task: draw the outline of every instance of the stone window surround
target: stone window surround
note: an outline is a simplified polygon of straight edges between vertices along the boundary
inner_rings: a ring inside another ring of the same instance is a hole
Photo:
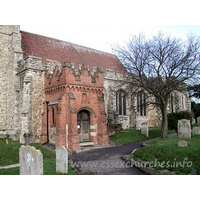
[[[116,109],[119,115],[122,116],[126,116],[127,114],[127,95],[124,91],[120,89],[120,91],[119,89],[116,93]]]
[[[139,91],[137,94],[137,112],[139,115],[140,116],[144,116],[144,117],[148,116],[148,108],[146,104],[147,94],[143,91]]]

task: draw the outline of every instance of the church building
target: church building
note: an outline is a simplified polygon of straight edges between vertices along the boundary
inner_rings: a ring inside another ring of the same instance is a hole
[[[21,31],[19,25],[0,25],[0,117],[0,137],[4,137],[8,136],[13,139],[24,143],[24,133],[31,133],[31,142],[44,144],[48,142],[54,144],[56,148],[60,146],[64,146],[70,151],[77,151],[85,143],[93,144],[108,145],[110,135],[119,130],[132,129],[140,129],[141,122],[147,122],[150,127],[159,126],[161,121],[161,115],[158,108],[151,109],[143,103],[147,97],[147,94],[141,90],[136,93],[127,92],[126,88],[123,83],[127,81],[128,74],[119,60],[115,55],[63,41],[35,34]],[[184,110],[191,110],[190,105],[190,101],[186,93],[177,93],[171,95],[168,108],[168,112],[174,112]]]

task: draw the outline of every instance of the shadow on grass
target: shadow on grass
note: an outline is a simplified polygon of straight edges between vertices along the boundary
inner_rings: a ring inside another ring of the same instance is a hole
[[[149,137],[142,135],[140,130],[131,130],[124,132],[120,132],[110,136],[110,139],[114,141],[115,142],[120,145],[136,142],[145,140],[153,138],[160,137],[161,135],[161,128],[159,127],[149,128]],[[168,134],[175,133],[175,131],[173,130],[168,130]]]

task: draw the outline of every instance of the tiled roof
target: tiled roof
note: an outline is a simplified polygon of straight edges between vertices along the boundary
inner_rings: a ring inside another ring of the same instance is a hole
[[[43,61],[43,64],[46,64],[46,59],[49,59],[58,61],[63,65],[66,61],[74,64],[76,69],[77,68],[79,64],[83,64],[88,65],[91,69],[94,65],[94,67],[101,67],[105,72],[105,69],[109,69],[117,71],[125,71],[124,67],[123,66],[119,60],[115,55],[107,53],[93,49],[66,42],[43,36],[22,31],[21,30],[22,40],[22,49],[24,53],[24,58],[30,55],[38,57],[41,57]]]

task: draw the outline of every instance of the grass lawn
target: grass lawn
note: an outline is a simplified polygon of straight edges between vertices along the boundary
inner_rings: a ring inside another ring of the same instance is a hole
[[[150,128],[149,133],[149,137],[147,137],[143,135],[141,135],[141,131],[139,130],[130,130],[126,132],[120,132],[110,136],[110,139],[117,143],[121,145],[136,142],[146,140],[151,138],[160,137],[161,135],[161,128],[159,127],[153,127],[155,128]],[[175,132],[174,130],[168,130],[168,134],[172,133],[176,133]]]
[[[10,139],[7,139],[8,140],[8,144],[6,144],[6,139],[2,139],[0,137],[0,166],[2,166],[14,164],[19,163],[19,149],[21,146],[21,145],[18,141],[14,141]],[[30,144],[30,146],[34,146],[34,147],[42,152],[43,156],[43,165],[44,175],[58,175],[60,174],[56,173],[56,163],[55,154],[52,152],[43,148],[41,145],[35,144]],[[15,168],[7,169],[1,169],[0,171],[0,175],[19,175],[19,167]],[[76,174],[74,169],[72,168],[70,164],[68,166],[68,175],[74,175]]]
[[[172,171],[176,173],[177,174],[188,174],[192,172],[190,171],[194,171],[198,174],[200,174],[200,135],[192,135],[192,139],[184,139],[188,143],[188,147],[178,147],[178,141],[182,140],[182,139],[178,139],[178,136],[174,136],[164,139],[157,140],[146,143],[149,145],[144,147],[140,148],[133,154],[133,158],[137,160],[139,159],[143,161],[152,162],[151,167],[155,168],[155,169]]]

